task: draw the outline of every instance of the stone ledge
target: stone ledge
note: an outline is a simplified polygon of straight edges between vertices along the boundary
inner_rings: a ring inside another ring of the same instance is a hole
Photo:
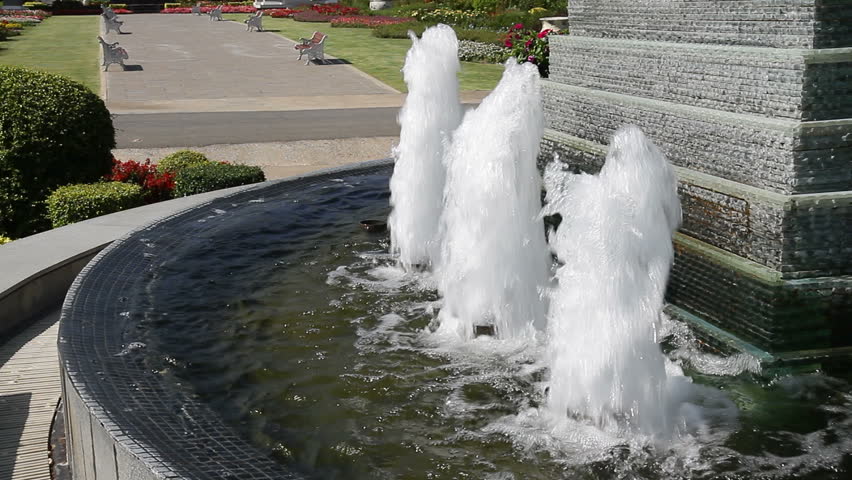
[[[784,195],[681,167],[675,166],[684,215],[681,231],[691,236],[718,246],[745,261],[751,261],[764,267],[768,273],[763,278],[803,278],[852,274],[852,245],[846,231],[852,231],[852,191],[811,194]],[[596,173],[603,164],[606,153],[606,146],[546,128],[543,139],[540,167],[553,160],[555,156],[575,170],[590,173]]]
[[[590,38],[571,36],[550,36],[551,54],[551,70],[550,81],[622,94],[735,113],[804,120],[842,119],[852,117],[852,90],[846,81],[852,74],[852,48],[815,50],[788,50],[769,48],[721,46]]]
[[[852,190],[852,171],[848,166],[852,159],[852,119],[801,122],[793,120],[725,112],[699,107],[678,105],[674,103],[542,81],[546,127],[554,130],[602,144],[607,143],[615,130],[626,123],[632,123],[640,127],[659,145],[673,164],[737,182],[783,194],[813,193]]]
[[[0,277],[0,336],[7,334],[25,325],[28,321],[61,301],[75,277],[95,254],[111,242],[133,230],[156,219],[251,187],[243,186],[176,199],[136,208],[79,222],[13,241],[0,247],[0,263],[3,273]]]

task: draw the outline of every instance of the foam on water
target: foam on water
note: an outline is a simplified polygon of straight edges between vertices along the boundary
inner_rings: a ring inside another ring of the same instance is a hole
[[[503,339],[534,336],[536,328],[543,329],[546,307],[541,294],[548,281],[550,264],[540,212],[541,179],[536,166],[543,126],[538,70],[531,64],[518,64],[511,58],[506,64],[502,79],[492,93],[475,110],[469,111],[453,136],[447,157],[447,174],[441,223],[441,259],[436,271],[439,292],[444,300],[437,335],[462,340],[473,339],[474,324],[490,324],[495,326],[496,336]]]
[[[456,77],[460,67],[458,56],[458,43],[453,30],[444,24],[426,30],[419,40],[411,33],[413,45],[408,52],[403,72],[408,89],[408,95],[399,115],[400,141],[394,152],[396,163],[390,184],[392,212],[388,221],[391,233],[392,252],[398,255],[398,261],[407,270],[433,264],[437,260],[438,248],[437,235],[445,180],[445,145],[451,132],[457,128],[462,118],[462,109],[458,96],[458,82]]]

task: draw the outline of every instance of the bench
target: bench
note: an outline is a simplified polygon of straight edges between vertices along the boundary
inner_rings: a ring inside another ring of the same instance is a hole
[[[104,17],[109,18],[116,18],[116,15],[114,11],[109,6],[102,4],[101,3],[102,14]]]
[[[105,66],[104,71],[107,71],[109,65],[115,63],[120,64],[124,70],[126,67],[123,62],[125,59],[129,58],[129,56],[125,49],[118,46],[118,42],[112,43],[111,44],[104,41],[102,37],[98,36],[98,38],[103,50],[103,61],[102,66]]]
[[[244,21],[247,25],[247,31],[252,31],[252,28],[259,32],[263,31],[262,25],[262,21],[263,11],[257,11],[255,16],[250,16]]]
[[[105,33],[109,33],[111,29],[112,30],[120,34],[122,33],[120,29],[123,22],[118,20],[118,17],[113,13],[112,17],[107,16],[105,12],[102,16],[104,20],[104,23],[106,31]]]
[[[320,32],[315,31],[310,39],[300,38],[301,45],[300,43],[293,47],[299,52],[299,61],[305,55],[307,55],[307,60],[304,65],[309,65],[311,60],[322,60],[324,63],[324,42],[328,36]]]
[[[202,15],[201,7],[200,2],[191,7],[191,14],[197,15],[198,16]]]
[[[216,19],[217,21],[221,21],[223,20],[222,15],[222,5],[220,5],[208,11],[208,13],[210,20]]]

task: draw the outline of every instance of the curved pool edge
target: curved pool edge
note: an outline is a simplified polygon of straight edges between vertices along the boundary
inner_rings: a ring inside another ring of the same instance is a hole
[[[256,184],[186,208],[134,229],[101,250],[73,281],[62,308],[58,346],[65,412],[69,459],[73,478],[86,480],[107,479],[220,478],[228,479],[301,478],[299,474],[288,471],[232,431],[207,406],[184,394],[169,388],[159,376],[146,371],[142,359],[135,358],[133,346],[120,344],[126,319],[115,315],[115,306],[105,307],[106,297],[88,287],[96,284],[100,266],[107,258],[113,261],[142,232],[195,213],[215,202],[254,196],[268,190],[284,188],[342,174],[351,175],[392,166],[392,159],[383,159],[318,171],[310,174]],[[124,275],[144,273],[144,269],[137,269]]]

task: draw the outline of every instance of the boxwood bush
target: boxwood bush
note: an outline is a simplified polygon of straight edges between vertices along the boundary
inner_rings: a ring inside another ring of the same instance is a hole
[[[57,75],[0,64],[0,176],[0,235],[18,238],[49,228],[44,201],[53,190],[62,185],[93,182],[110,172],[112,161],[111,149],[115,147],[115,133],[109,112],[100,98],[81,84]]]
[[[95,217],[139,206],[143,204],[142,188],[136,184],[117,182],[100,182],[102,183],[68,185],[58,188],[48,197],[47,202],[48,215],[54,228]]]
[[[260,167],[213,162],[208,162],[180,170],[176,175],[174,196],[179,197],[247,184],[260,182],[265,180],[264,174]]]
[[[157,166],[158,171],[162,173],[175,173],[188,167],[208,162],[208,158],[203,154],[199,152],[188,150],[181,150],[167,156],[160,160]]]

